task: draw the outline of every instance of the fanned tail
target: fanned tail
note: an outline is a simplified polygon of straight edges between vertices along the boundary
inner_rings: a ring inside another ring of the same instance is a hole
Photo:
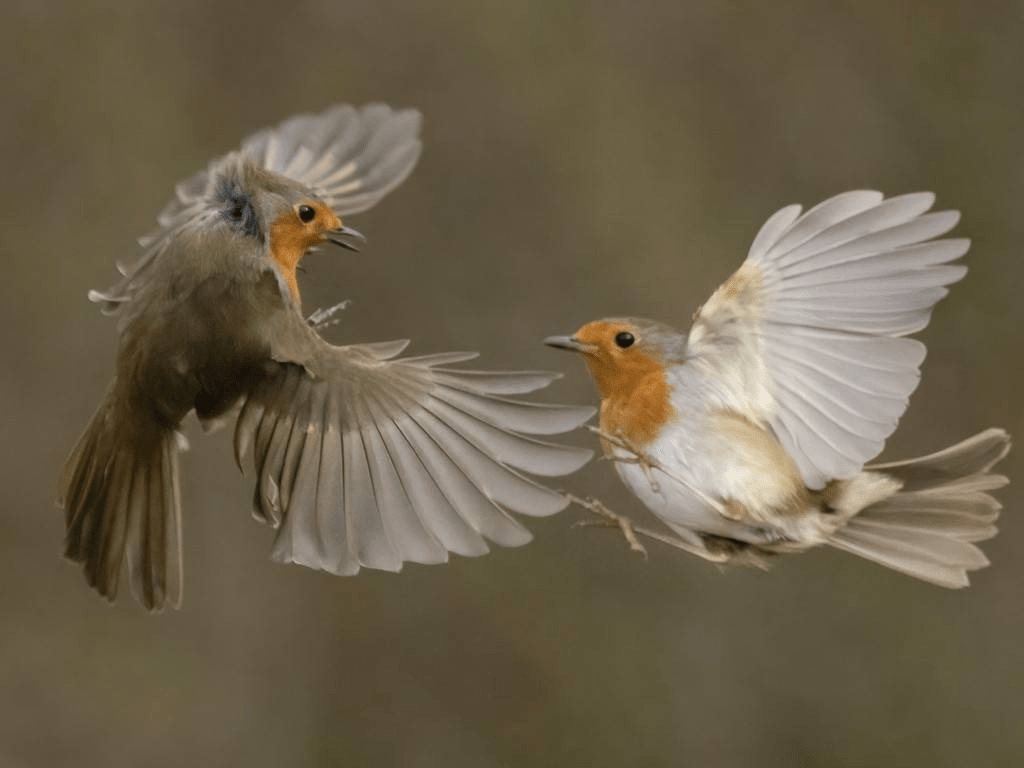
[[[112,602],[116,598],[123,562],[127,562],[132,590],[138,600],[149,610],[158,610],[168,603],[178,608],[181,597],[180,509],[177,475],[177,433],[121,404],[112,387],[66,462],[62,477],[58,503],[65,511],[66,530],[65,557],[82,564],[87,583]]]
[[[915,459],[866,467],[866,471],[883,474],[902,483],[900,490],[888,497],[867,506],[833,534],[829,541],[831,545],[914,577],[949,589],[968,586],[968,572],[988,565],[988,560],[975,543],[993,537],[997,531],[995,523],[1002,505],[988,493],[1007,484],[1008,478],[989,472],[1010,450],[1010,437],[1003,429],[991,428],[937,453]]]

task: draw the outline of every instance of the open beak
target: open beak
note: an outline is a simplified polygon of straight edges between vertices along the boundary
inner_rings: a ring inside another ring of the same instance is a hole
[[[568,336],[552,336],[543,340],[543,344],[556,348],[586,354],[592,353],[598,350],[596,346],[582,342],[574,337]]]
[[[330,230],[325,233],[326,240],[341,247],[354,252],[359,252],[359,248],[347,240],[343,239],[344,237],[353,238],[362,242],[366,242],[366,238],[360,232],[350,227],[342,226],[336,229]]]

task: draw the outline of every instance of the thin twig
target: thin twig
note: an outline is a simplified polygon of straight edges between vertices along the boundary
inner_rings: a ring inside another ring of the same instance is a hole
[[[720,514],[726,517],[730,516],[728,510],[717,500],[709,496],[660,462],[654,459],[619,435],[610,434],[592,425],[587,425],[588,429],[613,445],[633,455],[630,457],[617,457],[613,455],[607,457],[612,461],[638,464],[644,471],[654,493],[660,493],[660,487],[656,480],[651,473],[652,469],[661,472],[681,485],[710,506]]]
[[[563,492],[563,496],[573,503],[604,519],[596,521],[580,521],[574,525],[580,527],[602,527],[619,528],[629,544],[631,550],[639,552],[647,559],[647,551],[637,537],[643,537],[692,554],[714,563],[722,564],[729,561],[731,556],[724,553],[711,553],[706,549],[690,543],[679,538],[644,527],[634,525],[631,520],[612,511],[598,499],[592,498],[585,499]]]

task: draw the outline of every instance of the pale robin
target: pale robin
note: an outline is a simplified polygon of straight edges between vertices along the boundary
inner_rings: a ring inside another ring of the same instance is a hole
[[[927,213],[935,200],[930,192],[887,198],[875,191],[853,191],[833,197],[801,215],[800,205],[782,208],[762,226],[744,263],[697,312],[688,335],[657,321],[628,318],[587,323],[572,336],[546,338],[546,344],[582,353],[600,394],[600,430],[603,446],[625,484],[675,534],[674,545],[715,562],[763,562],[765,555],[802,551],[824,543],[943,587],[967,586],[967,573],[989,563],[974,542],[993,537],[1000,504],[988,493],[1008,480],[989,471],[1010,450],[1007,432],[992,428],[939,452],[916,459],[864,466],[880,453],[918,383],[926,346],[905,336],[925,328],[934,305],[967,270],[950,262],[967,253],[967,239],[938,239],[960,219],[956,211]],[[638,548],[630,523],[594,501],[589,507],[619,523]]]
[[[300,115],[255,135],[178,186],[176,199],[159,215],[159,230],[141,240],[145,253],[111,290],[89,296],[120,316],[116,374],[98,410],[68,459],[61,481],[60,502],[66,513],[66,557],[82,563],[88,584],[112,601],[125,563],[134,595],[150,610],[181,602],[181,526],[177,469],[180,421],[192,410],[202,422],[217,421],[241,403],[234,435],[236,461],[253,452],[255,471],[254,515],[277,528],[272,558],[346,575],[365,567],[398,571],[404,562],[441,563],[453,552],[472,557],[489,551],[485,538],[505,546],[523,545],[532,536],[509,512],[547,516],[565,507],[567,498],[522,475],[560,476],[575,471],[590,458],[592,451],[539,441],[526,436],[565,433],[591,418],[594,408],[520,402],[506,397],[541,389],[559,375],[542,372],[483,372],[450,367],[477,356],[462,352],[398,358],[408,341],[332,347],[302,315],[296,269],[303,255],[325,242],[355,250],[351,240],[362,237],[338,217],[368,209],[409,175],[420,153],[419,112],[374,105],[359,109],[338,105],[319,115]]]

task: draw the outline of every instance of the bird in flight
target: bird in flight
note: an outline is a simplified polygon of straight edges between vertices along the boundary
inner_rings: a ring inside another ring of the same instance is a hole
[[[934,306],[967,271],[955,261],[969,250],[967,239],[937,239],[958,223],[957,211],[929,212],[935,200],[930,192],[887,198],[875,191],[853,191],[830,198],[804,213],[797,204],[781,209],[763,225],[741,267],[699,308],[688,334],[653,319],[613,318],[587,323],[572,335],[547,338],[546,344],[582,354],[601,397],[599,434],[626,487],[672,531],[671,544],[711,561],[763,564],[768,556],[828,544],[939,586],[966,587],[967,573],[989,563],[975,542],[993,537],[1000,505],[989,493],[1008,480],[989,470],[1009,452],[1007,432],[993,427],[935,454],[893,463],[865,464],[881,452],[919,381],[925,345],[906,337],[925,328]],[[593,500],[580,500],[626,533],[634,547],[642,550],[631,522]]]
[[[408,176],[420,155],[420,113],[377,104],[358,109],[340,104],[318,115],[300,115],[256,134],[176,187],[176,196],[158,216],[159,228],[141,240],[143,255],[110,290],[89,295],[119,319],[115,377],[67,462],[60,483],[59,503],[66,514],[66,557],[82,564],[88,584],[113,601],[124,565],[135,597],[149,610],[180,604],[182,561],[178,468],[179,424],[192,411],[204,423],[215,423],[239,408],[233,443],[239,467],[250,453],[255,470],[254,515],[277,529],[272,558],[346,575],[365,567],[398,571],[404,562],[441,563],[452,552],[472,557],[488,551],[487,539],[505,546],[524,545],[532,536],[509,512],[547,516],[565,507],[567,498],[524,475],[561,476],[577,470],[592,452],[533,438],[573,430],[592,416],[593,408],[532,403],[510,398],[546,387],[558,374],[532,371],[486,372],[452,367],[477,356],[464,351],[399,358],[408,341],[333,346],[316,332],[331,311],[304,319],[296,271],[302,256],[325,243],[355,251],[362,236],[339,218],[370,208]]]

